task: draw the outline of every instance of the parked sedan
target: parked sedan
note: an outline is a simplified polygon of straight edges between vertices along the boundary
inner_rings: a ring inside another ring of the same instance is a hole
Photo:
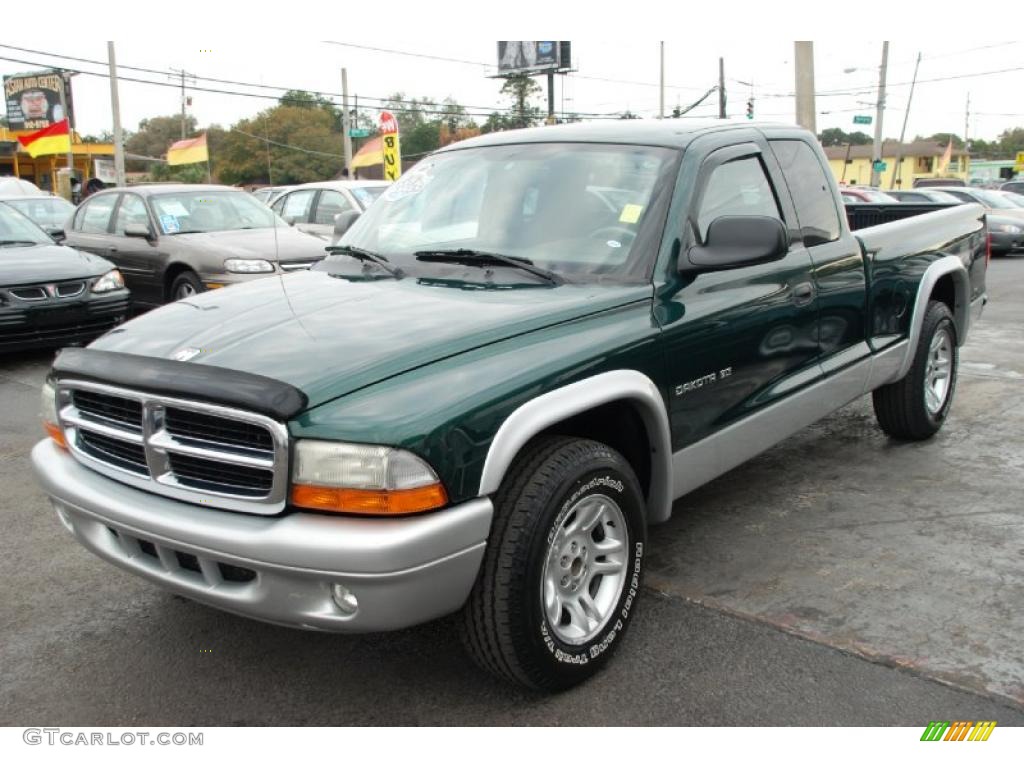
[[[287,222],[301,231],[332,241],[338,234],[336,224],[340,215],[350,214],[347,218],[349,224],[372,204],[388,187],[388,183],[379,181],[327,181],[298,185],[272,199],[271,208]]]
[[[8,197],[0,196],[0,202],[4,202],[29,218],[41,228],[51,234],[63,229],[76,208],[71,203],[61,197],[46,195],[33,195],[31,196],[14,196]]]
[[[1019,194],[1024,194],[1024,179],[1020,180],[1014,180],[1003,183],[999,188],[1001,191],[1018,193]]]
[[[844,203],[894,203],[899,202],[896,198],[885,192],[878,190],[865,188],[845,187],[841,187],[840,192]]]
[[[261,277],[306,269],[326,256],[323,240],[288,227],[279,217],[244,191],[227,186],[170,184],[108,189],[92,196],[77,208],[67,234],[67,244],[110,259],[122,271],[136,303],[150,306]]]
[[[963,201],[945,191],[926,188],[918,188],[911,190],[891,190],[886,193],[902,202],[906,202],[930,204],[938,203],[961,204]]]
[[[109,261],[90,254],[57,244],[48,234],[8,204],[0,203],[0,353],[29,348],[52,347],[88,342],[122,322],[129,311],[130,296],[119,273]]]
[[[290,189],[292,186],[268,186],[254,190],[251,194],[262,203],[269,205],[272,200],[283,191]]]

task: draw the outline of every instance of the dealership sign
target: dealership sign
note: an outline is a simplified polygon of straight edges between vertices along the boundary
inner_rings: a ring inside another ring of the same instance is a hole
[[[3,79],[6,108],[9,129],[15,131],[44,129],[68,117],[73,121],[70,84],[58,69],[38,72],[9,75]],[[65,91],[62,99],[62,87]]]

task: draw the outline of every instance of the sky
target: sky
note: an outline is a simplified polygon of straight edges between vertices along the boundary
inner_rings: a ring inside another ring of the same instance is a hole
[[[392,92],[442,99],[449,95],[473,112],[487,113],[504,105],[496,72],[496,39],[493,34],[389,37],[342,34],[358,25],[324,25],[323,29],[299,29],[263,43],[226,37],[219,42],[173,35],[113,34],[121,77],[151,80],[152,84],[120,80],[121,124],[133,131],[145,117],[179,113],[180,93],[167,71],[182,68],[198,76],[256,84],[239,86],[198,79],[185,86],[193,101],[190,110],[201,126],[217,122],[224,127],[273,104],[282,91],[257,85],[276,86],[338,95],[341,91],[340,68],[347,67],[350,93],[360,97],[360,107],[372,109]],[[969,135],[991,140],[1007,128],[1024,125],[1024,43],[959,37],[954,41],[926,35],[890,41],[887,104],[883,125],[886,137],[899,136],[918,52],[923,55],[906,132],[907,138],[943,132],[964,133],[967,101],[970,96]],[[666,111],[691,104],[718,81],[718,57],[724,57],[729,116],[743,117],[748,99],[753,94],[757,119],[794,123],[793,42],[778,34],[746,39],[716,39],[690,35],[665,42]],[[556,78],[555,110],[608,115],[628,110],[648,119],[658,115],[659,40],[617,40],[606,30],[582,30],[572,41],[575,73]],[[44,66],[63,66],[83,72],[73,79],[77,130],[85,135],[112,128],[109,79],[85,73],[106,73],[106,30],[63,38],[51,32],[28,34],[30,27],[20,26],[0,38],[0,75],[36,70]],[[874,115],[882,42],[848,37],[815,41],[815,76],[818,131],[832,127],[873,133],[873,126],[853,125],[853,115]],[[713,94],[690,115],[716,117],[717,94]],[[205,89],[236,91],[265,97],[210,92]],[[128,70],[124,65],[157,70],[151,74]],[[418,54],[413,56],[368,49],[373,47]],[[97,63],[70,60],[61,56],[80,57]],[[545,93],[535,103],[545,107]]]

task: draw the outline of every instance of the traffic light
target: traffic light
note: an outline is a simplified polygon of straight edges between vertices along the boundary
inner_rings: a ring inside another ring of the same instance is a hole
[[[754,101],[753,97],[750,97],[747,102],[747,110],[746,115],[747,119],[753,119],[754,115]]]

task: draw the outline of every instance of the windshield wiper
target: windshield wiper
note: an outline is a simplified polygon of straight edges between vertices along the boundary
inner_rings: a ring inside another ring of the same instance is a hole
[[[565,282],[564,278],[556,273],[537,266],[530,260],[526,258],[467,248],[455,249],[433,249],[416,251],[414,254],[418,260],[423,261],[443,263],[457,263],[472,266],[479,266],[483,267],[499,265],[517,268],[530,273],[545,280],[554,285],[560,285]]]
[[[35,241],[29,240],[23,240],[11,239],[9,240],[0,240],[0,246],[17,245],[31,245],[40,244]]]
[[[403,270],[390,265],[386,257],[371,251],[354,246],[346,245],[332,245],[325,248],[330,255],[341,254],[350,256],[366,264],[371,263],[377,265],[397,279],[401,279],[405,274]]]

